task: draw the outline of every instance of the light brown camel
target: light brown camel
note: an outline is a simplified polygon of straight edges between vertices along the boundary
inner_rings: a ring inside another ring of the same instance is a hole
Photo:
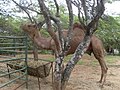
[[[107,73],[107,69],[108,69],[104,60],[104,49],[101,41],[102,40],[98,39],[94,34],[91,39],[90,45],[89,46],[87,50],[88,54],[91,55],[89,54],[93,53],[95,57],[98,61],[101,67],[101,73],[102,71],[101,76],[100,81],[99,81],[103,87],[104,81],[105,83]],[[36,43],[38,47],[42,49],[51,50],[55,51],[56,50],[56,46],[54,40],[51,38],[46,38],[42,37],[39,31],[35,25],[31,24],[26,24],[22,26],[23,31],[27,33],[32,40]],[[80,24],[76,23],[73,26],[72,34],[72,38],[70,42],[70,47],[66,54],[66,55],[73,54],[75,51],[78,45],[83,39],[85,34],[84,35],[84,30],[81,26]],[[67,35],[67,30],[65,31],[63,31],[64,37],[68,36]]]

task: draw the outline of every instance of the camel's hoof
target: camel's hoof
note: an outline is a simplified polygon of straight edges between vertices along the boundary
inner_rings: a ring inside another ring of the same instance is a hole
[[[103,82],[99,81],[96,82],[98,83],[100,88],[103,88],[104,85]]]
[[[96,83],[98,83],[100,88],[103,88],[104,85],[103,82],[99,81]]]

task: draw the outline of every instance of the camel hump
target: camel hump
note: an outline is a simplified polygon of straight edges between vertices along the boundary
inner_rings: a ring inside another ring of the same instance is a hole
[[[73,31],[72,29],[73,33],[73,36],[76,36],[83,37],[85,33],[84,34],[84,30],[81,24],[77,22],[76,21],[73,25]]]

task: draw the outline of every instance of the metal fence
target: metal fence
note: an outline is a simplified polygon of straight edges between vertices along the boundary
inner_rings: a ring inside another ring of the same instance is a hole
[[[21,84],[20,84],[13,89],[16,89],[21,86],[25,84],[26,84],[27,88],[28,87],[27,83],[28,79],[27,70],[27,37],[25,36],[19,36],[21,37],[13,36],[0,36],[0,90],[1,88],[10,87],[14,82],[15,84],[17,80],[21,80]],[[13,65],[17,66],[17,63],[15,62],[22,62],[20,61],[24,62],[25,66],[24,64],[21,68],[13,69],[11,68],[15,66]],[[12,65],[14,66],[9,66]]]

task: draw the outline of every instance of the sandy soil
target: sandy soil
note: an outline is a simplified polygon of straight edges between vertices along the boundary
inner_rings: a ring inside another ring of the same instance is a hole
[[[119,60],[111,65],[108,65],[108,69],[109,68],[106,82],[103,88],[100,88],[99,86],[100,84],[96,82],[100,79],[100,66],[98,64],[92,65],[91,62],[93,62],[94,57],[90,56],[92,57],[84,56],[82,60],[84,60],[84,64],[82,65],[76,65],[72,73],[66,89],[67,90],[120,90],[120,60]],[[17,90],[39,90],[38,87],[38,85],[37,78],[30,76],[29,75],[28,89],[26,89],[26,86],[24,85],[18,89]],[[45,80],[41,79],[40,78],[41,84],[40,84],[41,86],[41,90],[52,90],[51,73],[46,79],[46,83]],[[0,90],[13,90],[16,86],[21,85],[19,84],[23,81],[18,81],[14,83],[1,89]],[[0,83],[5,82],[3,81],[8,80],[8,77],[4,77],[6,78],[0,78]],[[53,57],[48,55],[47,55],[43,55],[39,57],[45,58],[48,57]]]

